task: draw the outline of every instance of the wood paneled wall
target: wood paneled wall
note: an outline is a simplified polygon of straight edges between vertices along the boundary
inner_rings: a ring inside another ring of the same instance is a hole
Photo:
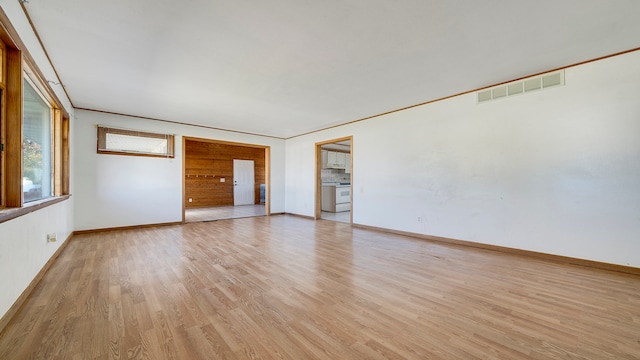
[[[265,154],[265,148],[247,147],[220,143],[185,140],[185,207],[189,208],[233,205],[233,159],[253,160],[255,165],[255,203],[260,204],[260,184],[266,183]],[[225,182],[221,182],[221,178],[225,178]],[[190,197],[192,202],[187,202]]]

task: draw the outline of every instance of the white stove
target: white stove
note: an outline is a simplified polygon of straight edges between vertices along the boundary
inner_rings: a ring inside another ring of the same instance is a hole
[[[322,211],[337,212],[350,211],[351,207],[351,184],[329,183],[323,183],[322,190]]]

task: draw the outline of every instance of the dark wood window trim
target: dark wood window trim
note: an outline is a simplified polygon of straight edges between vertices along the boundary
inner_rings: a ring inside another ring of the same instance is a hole
[[[4,159],[2,173],[4,180],[3,207],[22,207],[22,164],[21,160],[22,148],[22,117],[23,103],[22,86],[23,78],[22,55],[20,51],[14,48],[10,48],[8,43],[4,43],[7,47],[6,56],[6,90],[4,95],[3,118],[3,125],[4,148],[3,155]]]
[[[5,148],[0,154],[0,223],[4,222],[66,200],[70,197],[69,179],[70,161],[69,145],[70,117],[56,94],[50,86],[48,80],[39,69],[4,11],[0,7],[0,40],[3,44],[4,56],[2,63],[4,73],[0,85],[2,92],[0,111],[0,139]],[[54,139],[52,144],[53,160],[53,196],[23,204],[22,177],[23,102],[23,81],[28,77],[36,85],[53,110],[52,128]]]
[[[162,134],[124,129],[113,128],[101,126],[97,126],[97,153],[102,154],[112,154],[117,155],[138,156],[168,158],[174,158],[175,140],[174,135],[168,134]],[[166,153],[161,154],[131,151],[120,151],[107,149],[106,141],[107,134],[115,134],[144,138],[163,139],[167,139],[167,149]]]

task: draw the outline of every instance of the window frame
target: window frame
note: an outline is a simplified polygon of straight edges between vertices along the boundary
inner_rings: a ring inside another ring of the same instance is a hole
[[[135,156],[167,158],[175,158],[175,136],[171,134],[163,134],[141,131],[117,128],[98,125],[97,128],[97,154],[105,154]],[[116,150],[112,150],[106,149],[106,140],[107,134],[125,135],[134,137],[158,139],[167,139],[167,151],[163,154],[149,153],[136,151]]]
[[[69,174],[70,166],[69,136],[70,130],[70,117],[46,78],[36,65],[35,61],[29,53],[4,11],[0,7],[0,41],[2,49],[1,60],[3,73],[0,79],[0,142],[3,148],[0,152],[0,223],[70,198]],[[22,159],[24,89],[23,82],[28,78],[44,98],[52,110],[52,140],[51,149],[53,157],[52,164],[53,187],[52,196],[24,204],[22,180],[23,176]]]

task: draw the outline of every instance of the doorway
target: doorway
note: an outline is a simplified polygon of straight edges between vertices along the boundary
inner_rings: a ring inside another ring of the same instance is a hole
[[[270,148],[266,146],[228,142],[207,139],[183,137],[183,222],[196,222],[270,215],[269,197],[270,179],[269,173],[270,163]]]
[[[315,219],[320,219],[348,223],[353,223],[353,209],[352,182],[353,176],[352,172],[353,168],[353,137],[352,136],[316,143],[316,189],[315,212]]]

